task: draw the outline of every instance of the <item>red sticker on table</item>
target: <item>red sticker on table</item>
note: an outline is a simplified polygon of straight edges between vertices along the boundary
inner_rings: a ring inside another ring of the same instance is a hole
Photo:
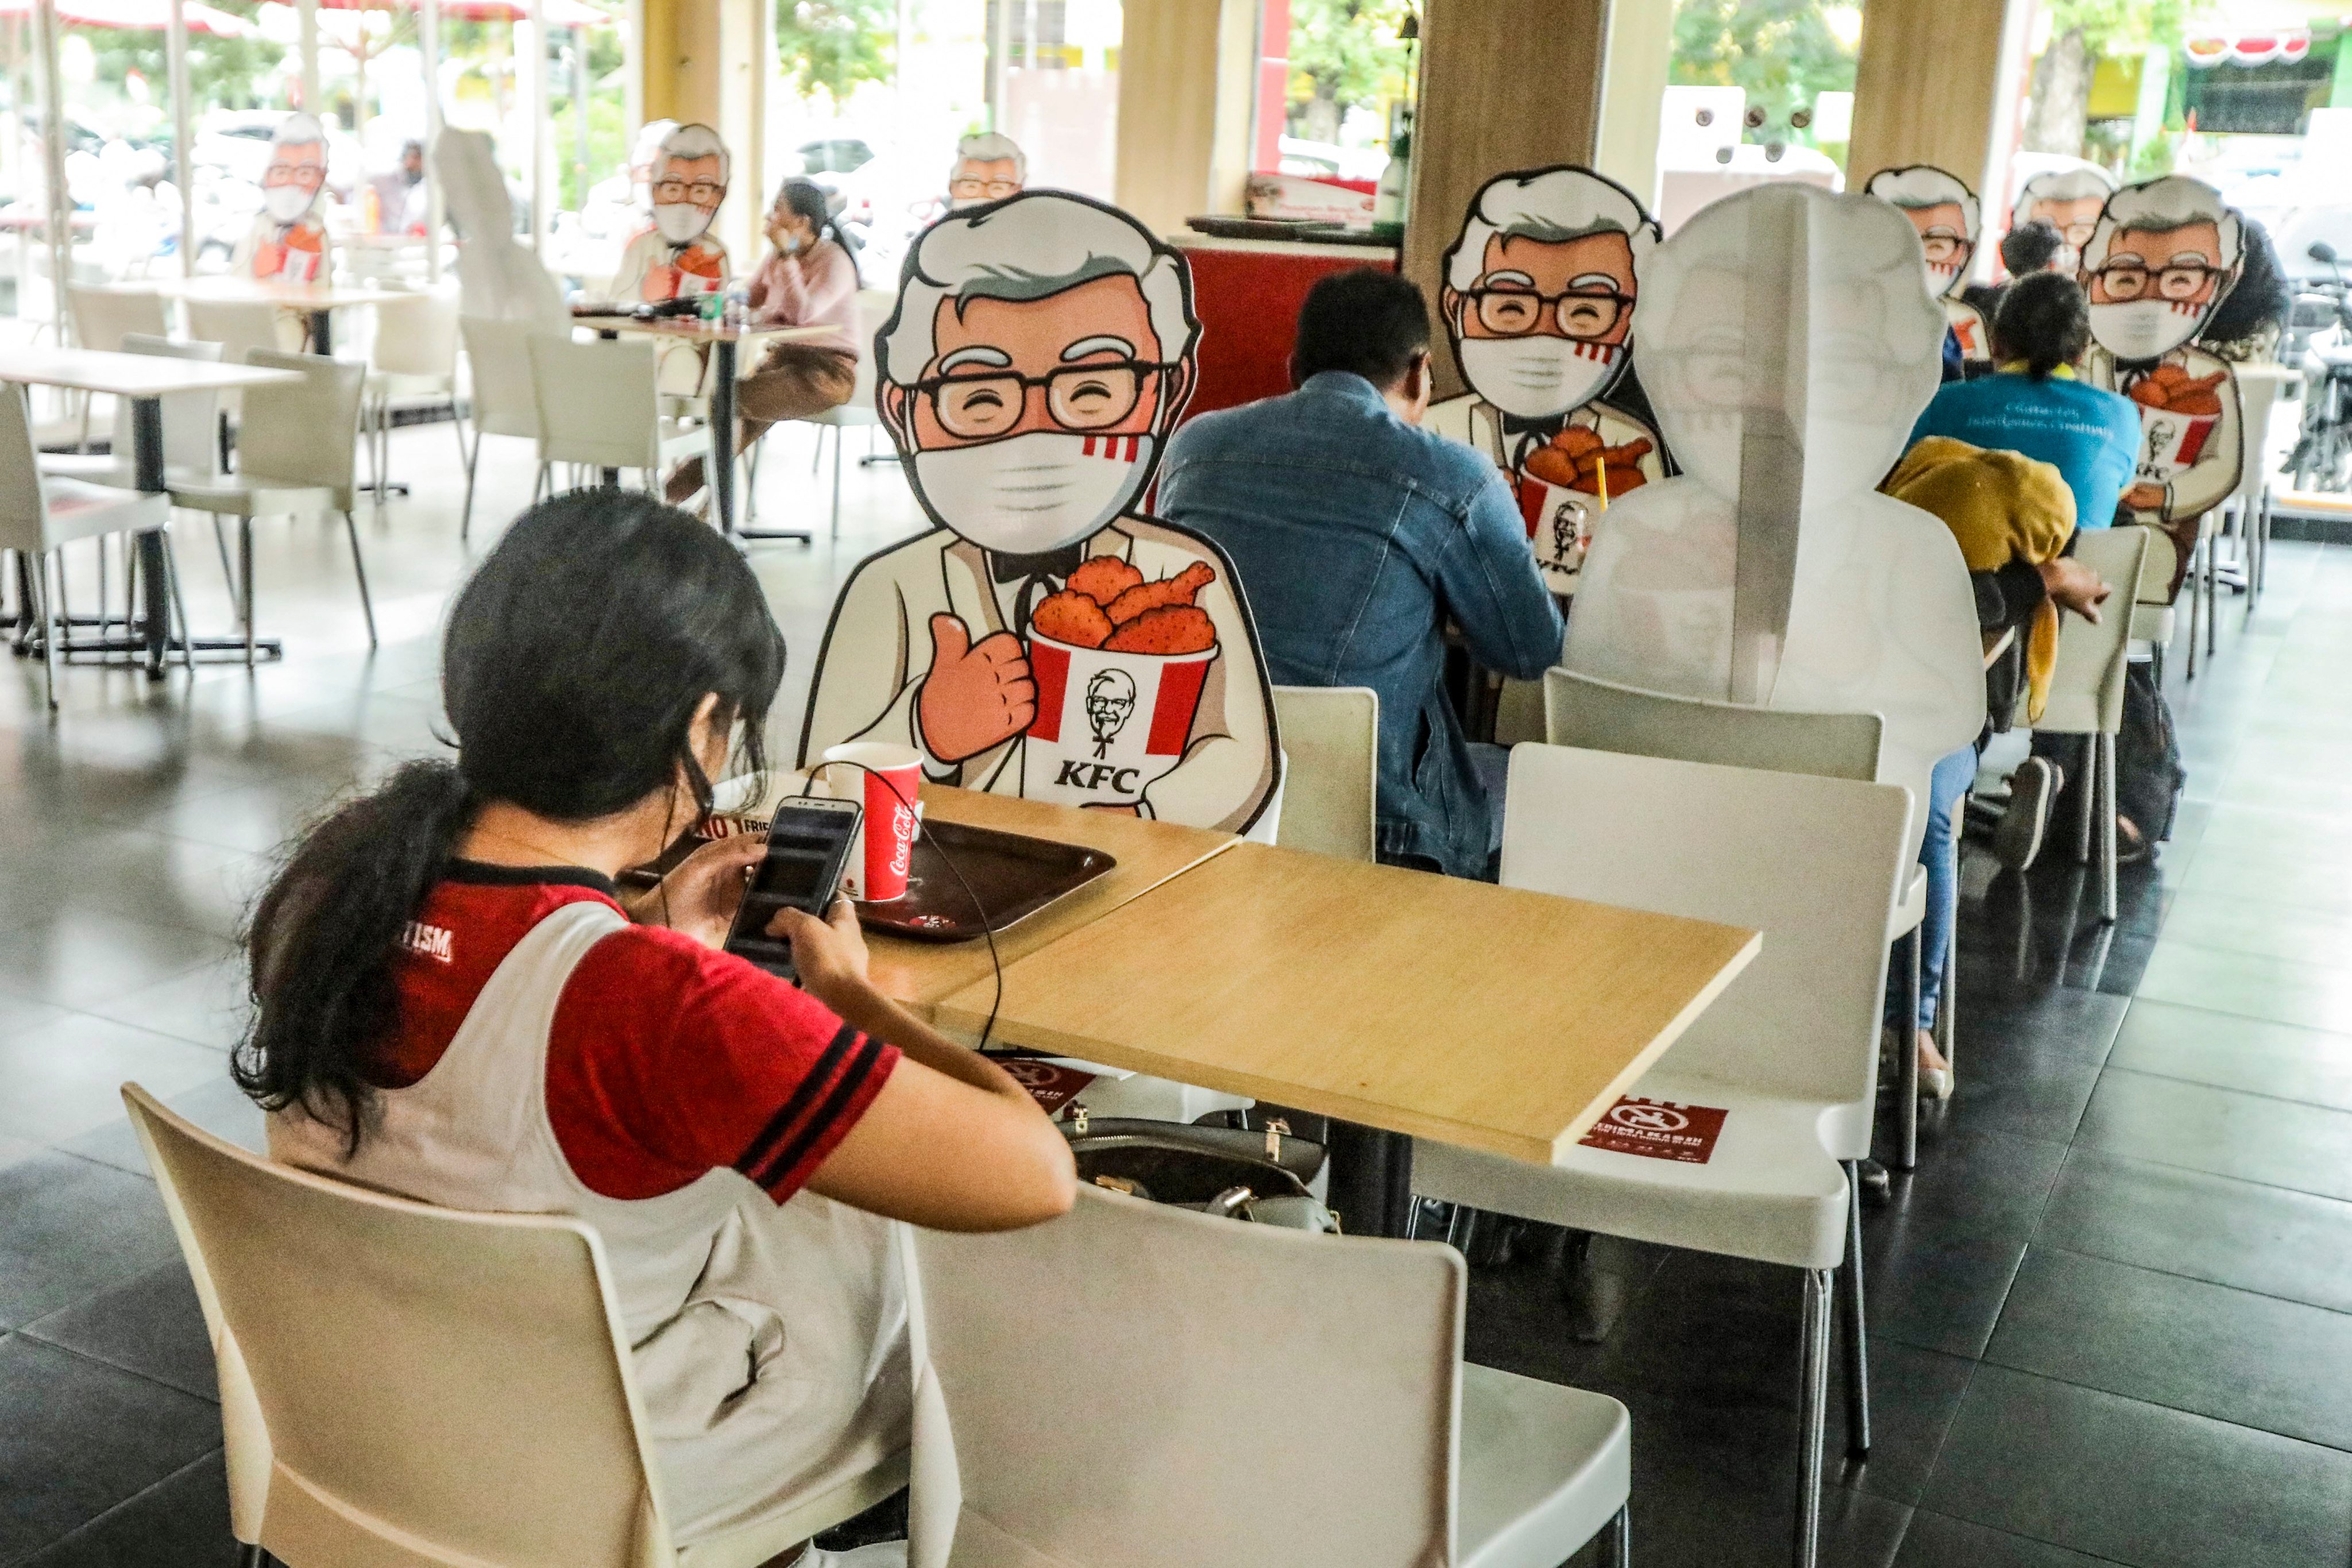
[[[996,1058],[998,1064],[1024,1089],[1050,1118],[1094,1079],[1095,1075],[1031,1058]]]
[[[1593,1126],[1580,1142],[1582,1146],[1653,1158],[1703,1164],[1708,1162],[1727,1112],[1725,1109],[1627,1097],[1621,1098]]]

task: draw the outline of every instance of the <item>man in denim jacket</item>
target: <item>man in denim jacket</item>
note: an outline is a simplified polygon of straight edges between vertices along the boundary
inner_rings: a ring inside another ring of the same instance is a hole
[[[1487,874],[1500,824],[1443,686],[1444,627],[1450,617],[1481,666],[1517,679],[1534,679],[1560,658],[1563,622],[1529,552],[1520,511],[1492,462],[1471,448],[1418,428],[1430,396],[1429,313],[1418,289],[1392,273],[1361,268],[1324,278],[1311,291],[1299,316],[1289,395],[1202,416],[1177,432],[1160,481],[1161,513],[1222,545],[1242,576],[1272,679],[1279,684],[1372,688],[1381,697],[1377,842],[1381,860],[1473,878]]]

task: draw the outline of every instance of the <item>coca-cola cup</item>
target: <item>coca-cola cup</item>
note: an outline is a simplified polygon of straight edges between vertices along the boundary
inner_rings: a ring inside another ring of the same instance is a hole
[[[856,772],[864,781],[864,849],[857,887],[846,889],[861,902],[886,902],[903,897],[908,889],[912,845],[916,837],[920,756],[910,746],[879,742],[855,742],[824,750],[823,759],[827,764],[850,764],[840,772]]]

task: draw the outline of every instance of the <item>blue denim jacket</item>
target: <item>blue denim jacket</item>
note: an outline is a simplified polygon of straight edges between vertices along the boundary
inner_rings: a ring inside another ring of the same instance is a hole
[[[1534,679],[1560,658],[1563,622],[1534,564],[1521,518],[1492,462],[1474,450],[1402,422],[1367,380],[1348,373],[1324,372],[1290,395],[1197,417],[1175,435],[1160,480],[1160,513],[1214,539],[1238,569],[1272,679],[1279,684],[1371,687],[1381,698],[1377,843],[1382,858],[1419,856],[1454,875],[1479,876],[1489,856],[1489,813],[1456,717],[1443,689],[1443,623],[1451,616],[1480,664],[1518,679]]]

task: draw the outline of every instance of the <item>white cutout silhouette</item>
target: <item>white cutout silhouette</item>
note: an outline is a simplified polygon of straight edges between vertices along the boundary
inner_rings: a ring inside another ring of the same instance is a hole
[[[474,317],[531,321],[551,331],[570,332],[570,318],[556,282],[533,253],[516,242],[513,234],[513,210],[490,137],[478,132],[445,128],[435,142],[432,155],[436,176],[441,185],[445,209],[463,241],[456,256],[463,314]]]

